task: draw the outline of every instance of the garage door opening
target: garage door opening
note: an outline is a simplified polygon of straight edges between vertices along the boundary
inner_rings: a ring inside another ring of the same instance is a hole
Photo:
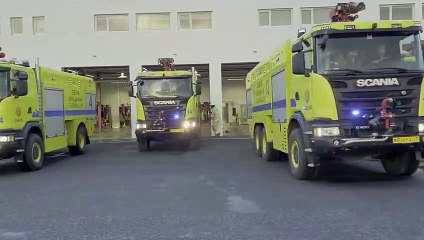
[[[223,127],[226,136],[237,137],[243,137],[248,136],[247,114],[246,99],[246,85],[245,81],[247,74],[259,63],[255,62],[248,62],[244,63],[225,63],[221,64],[222,74],[222,90],[223,108],[222,112],[223,116]]]

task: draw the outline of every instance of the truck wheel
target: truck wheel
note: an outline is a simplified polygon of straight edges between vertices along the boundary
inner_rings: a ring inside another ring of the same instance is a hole
[[[267,141],[266,133],[265,128],[262,128],[261,132],[260,133],[260,139],[262,139],[261,146],[261,153],[262,159],[269,162],[276,161],[278,158],[278,151],[274,150],[273,148],[273,144],[268,142]]]
[[[42,168],[43,167],[44,159],[44,147],[42,139],[38,134],[29,134],[26,142],[24,151],[23,156],[23,162],[18,163],[22,171],[36,171]]]
[[[294,178],[301,180],[309,180],[314,178],[318,175],[319,168],[317,167],[312,168],[308,166],[308,162],[307,157],[305,150],[305,146],[301,129],[297,128],[291,131],[289,138],[289,161],[291,172]]]
[[[69,146],[68,148],[71,155],[80,155],[84,153],[86,146],[87,132],[84,126],[79,126],[76,135],[76,146]]]
[[[254,132],[254,140],[256,155],[260,157],[262,157],[262,141],[261,137],[262,127],[260,126],[256,126]]]
[[[141,152],[150,151],[151,149],[151,141],[148,139],[144,139],[146,140],[140,140],[136,143],[138,144],[138,148],[139,152]]]
[[[415,153],[414,151],[408,151],[404,152],[398,153],[391,155],[386,155],[382,157],[381,162],[384,169],[389,175],[399,176],[400,175],[405,176],[409,176],[415,173],[419,167],[419,163],[416,158]]]

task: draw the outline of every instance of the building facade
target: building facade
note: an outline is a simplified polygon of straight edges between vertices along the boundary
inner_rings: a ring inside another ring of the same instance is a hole
[[[222,63],[259,62],[267,56],[286,39],[294,39],[299,28],[308,28],[315,24],[329,21],[329,11],[339,1],[331,0],[316,1],[312,0],[285,1],[277,0],[253,0],[217,2],[203,0],[195,1],[183,0],[175,1],[165,0],[156,2],[144,0],[81,0],[65,1],[43,0],[34,1],[18,0],[2,2],[2,13],[0,17],[0,43],[9,58],[26,59],[33,63],[35,58],[39,58],[41,65],[60,70],[65,67],[128,66],[130,79],[140,72],[142,65],[156,65],[158,57],[174,57],[176,64],[207,64],[209,84],[207,96],[220,110],[223,102],[222,77]],[[422,0],[365,0],[366,10],[359,15],[361,20],[391,19],[395,20],[412,19],[422,20],[424,15],[424,6]],[[133,127],[136,114],[132,114]],[[126,94],[121,88],[120,94]]]

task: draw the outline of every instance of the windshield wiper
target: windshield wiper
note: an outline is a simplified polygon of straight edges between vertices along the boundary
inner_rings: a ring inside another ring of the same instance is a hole
[[[342,68],[344,69],[332,69],[324,71],[326,72],[334,72],[342,74],[344,73],[345,74],[360,74],[364,73],[364,72],[360,70],[354,69]]]
[[[405,73],[409,72],[414,73],[423,73],[424,71],[424,70],[416,69],[409,69],[397,67],[384,67],[380,68],[377,68],[367,69],[373,71],[384,70],[388,70],[388,71],[392,70],[392,72],[401,73]]]
[[[404,73],[409,71],[411,71],[405,68],[395,67],[382,67],[380,68],[376,68],[366,69],[369,70],[373,71],[384,70],[391,70],[395,71],[399,73]]]

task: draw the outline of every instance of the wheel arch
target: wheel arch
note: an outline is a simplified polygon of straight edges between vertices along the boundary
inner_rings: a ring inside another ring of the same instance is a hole
[[[25,125],[24,129],[24,133],[23,137],[25,142],[26,140],[30,133],[31,134],[38,134],[42,139],[44,142],[43,132],[41,127],[39,123],[37,122],[29,122]]]
[[[67,138],[68,146],[76,146],[76,135],[79,128],[80,127],[84,127],[86,131],[86,140],[87,144],[90,144],[90,140],[88,136],[88,132],[86,124],[81,120],[74,120],[70,121],[66,121],[66,126],[68,134],[68,140]]]

